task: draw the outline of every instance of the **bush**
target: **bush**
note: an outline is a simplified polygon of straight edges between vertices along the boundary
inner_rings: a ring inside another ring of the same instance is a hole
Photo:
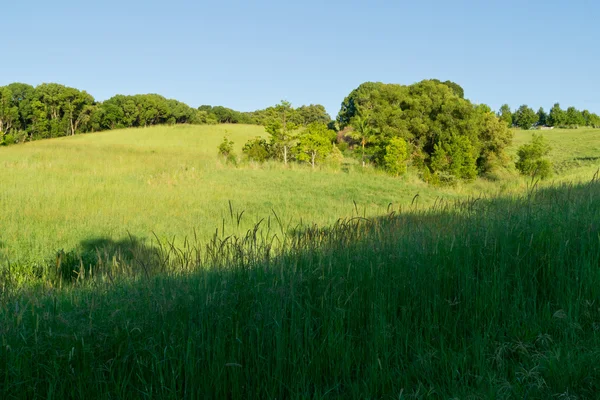
[[[520,147],[517,152],[518,160],[515,165],[519,172],[523,175],[544,179],[552,175],[552,165],[550,161],[544,157],[548,155],[551,149],[544,136],[533,134],[531,142]]]
[[[244,146],[242,151],[248,158],[250,160],[262,163],[271,157],[272,150],[272,146],[267,142],[267,140],[261,137],[256,137],[256,138],[249,140]]]
[[[433,174],[439,177],[441,183],[451,184],[460,179],[467,181],[473,180],[477,175],[476,157],[474,156],[475,150],[468,137],[455,135],[446,141],[437,143],[434,147],[434,151],[431,158],[430,167]]]
[[[339,147],[334,144],[332,146],[331,152],[325,157],[327,165],[334,167],[339,167],[343,164],[344,156],[339,148]]]
[[[402,175],[406,172],[407,168],[406,164],[408,156],[407,144],[404,139],[397,137],[391,139],[385,149],[385,154],[383,157],[383,162],[385,170],[390,174],[394,176]]]
[[[222,143],[218,146],[218,150],[220,155],[226,158],[227,162],[236,163],[237,163],[237,160],[233,151],[233,148],[234,142],[230,140],[225,136]]]

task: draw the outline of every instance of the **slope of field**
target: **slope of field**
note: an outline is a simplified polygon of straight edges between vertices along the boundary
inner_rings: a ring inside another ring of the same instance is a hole
[[[112,131],[37,142],[0,149],[0,210],[0,259],[22,264],[41,263],[54,258],[57,250],[92,250],[95,245],[109,240],[119,241],[132,236],[141,240],[152,238],[154,233],[162,238],[210,237],[230,214],[230,200],[235,212],[245,211],[237,228],[243,232],[261,219],[278,216],[284,226],[293,226],[301,222],[328,225],[340,218],[355,215],[380,215],[386,212],[390,203],[394,209],[409,206],[417,193],[420,205],[432,204],[442,198],[449,200],[470,195],[491,194],[510,189],[527,187],[526,181],[517,178],[493,183],[482,180],[455,188],[431,188],[411,175],[401,179],[389,177],[375,171],[351,167],[346,172],[323,169],[316,171],[295,165],[287,169],[278,164],[233,166],[225,165],[217,156],[217,147],[225,134],[235,142],[238,153],[247,139],[264,134],[262,127],[238,125],[182,126]],[[562,165],[574,167],[579,162],[583,167],[563,171],[561,176],[590,178],[598,164],[599,131],[554,131],[546,133],[554,147],[553,154]],[[517,131],[515,145],[527,140],[531,133]]]
[[[576,130],[564,129],[557,129],[541,131],[534,131],[514,130],[514,136],[513,145],[510,149],[510,153],[514,156],[518,147],[526,143],[531,140],[532,134],[541,134],[547,139],[552,148],[549,157],[552,161],[557,174],[556,178],[563,179],[567,179],[574,178],[578,175],[589,177],[589,172],[594,171],[600,167],[600,129],[586,128]]]

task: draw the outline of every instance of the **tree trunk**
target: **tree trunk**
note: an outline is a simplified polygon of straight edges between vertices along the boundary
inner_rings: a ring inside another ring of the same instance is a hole
[[[365,165],[365,141],[364,138],[361,142],[362,148],[362,166],[364,169]]]
[[[287,145],[284,145],[284,165],[287,165]]]
[[[316,152],[312,152],[311,157],[311,162],[313,170],[315,168],[315,164]]]

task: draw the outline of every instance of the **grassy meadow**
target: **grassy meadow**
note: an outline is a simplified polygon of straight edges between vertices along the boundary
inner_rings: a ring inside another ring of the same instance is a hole
[[[294,164],[289,171],[279,164],[227,166],[217,156],[217,146],[227,134],[235,143],[238,156],[244,143],[250,138],[265,134],[262,127],[240,125],[180,126],[110,131],[30,143],[0,149],[0,166],[3,171],[0,187],[0,244],[0,259],[22,264],[42,263],[55,256],[57,250],[84,250],[86,243],[96,243],[100,240],[122,240],[132,235],[141,240],[151,240],[154,233],[162,238],[175,238],[180,241],[193,235],[207,240],[222,223],[222,218],[230,214],[230,202],[237,212],[245,211],[239,227],[244,232],[262,218],[274,217],[273,210],[287,227],[301,222],[328,225],[340,218],[356,215],[379,215],[386,212],[390,203],[395,207],[410,205],[415,195],[419,194],[418,201],[421,205],[433,204],[439,196],[450,199],[522,184],[508,181],[496,186],[483,182],[452,189],[432,189],[411,175],[403,179],[392,178],[371,169],[363,171],[354,164],[345,166],[346,172],[325,169],[315,171]]]
[[[594,399],[600,391],[600,184],[597,176],[600,133],[596,130],[544,131],[552,146],[558,172],[552,180],[536,185],[513,174],[495,182],[482,180],[452,188],[427,187],[411,173],[399,180],[350,163],[341,171],[274,165],[225,165],[216,155],[216,147],[226,132],[240,149],[246,139],[263,133],[257,126],[161,127],[100,133],[0,148],[1,183],[0,190],[0,237],[3,267],[0,271],[0,399],[96,398],[193,399],[249,398],[272,399],[550,399]],[[30,271],[39,278],[25,283],[17,268],[39,264]],[[512,153],[532,135],[530,131],[516,131]],[[77,253],[96,253],[93,268]]]

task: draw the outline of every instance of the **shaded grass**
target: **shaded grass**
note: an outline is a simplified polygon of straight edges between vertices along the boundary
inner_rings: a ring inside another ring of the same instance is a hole
[[[595,398],[600,390],[600,306],[600,184],[596,181],[580,185],[565,185],[532,191],[516,197],[437,202],[434,207],[409,209],[378,218],[353,218],[322,229],[315,225],[299,226],[291,232],[275,217],[245,234],[228,236],[219,231],[207,245],[193,240],[178,248],[163,242],[150,257],[130,252],[129,258],[108,256],[95,275],[57,289],[58,281],[47,281],[41,286],[3,295],[0,310],[0,393],[2,398],[91,398],[467,398]],[[240,215],[232,209],[229,215],[233,225]],[[152,274],[143,265],[156,268]]]

